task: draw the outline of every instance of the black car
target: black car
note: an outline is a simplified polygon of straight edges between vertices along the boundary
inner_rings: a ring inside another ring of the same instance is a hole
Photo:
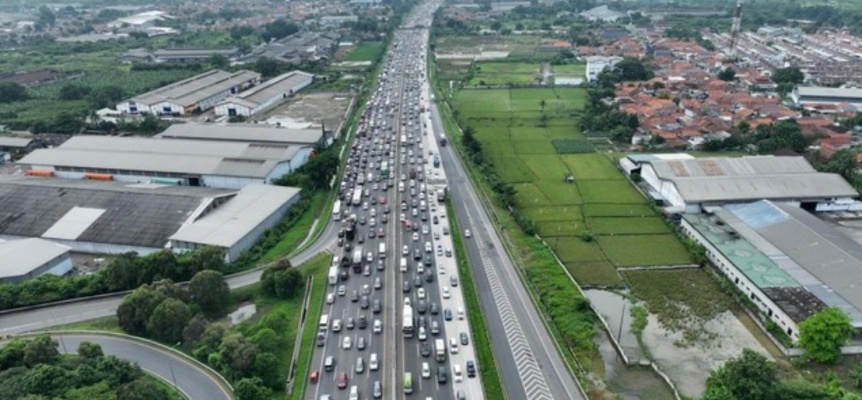
[[[472,360],[468,360],[466,363],[467,376],[471,378],[476,376],[476,369],[475,364]]]
[[[431,353],[431,346],[428,342],[423,342],[420,346],[420,354],[424,357],[430,357]]]
[[[374,314],[378,314],[380,313],[382,308],[381,305],[380,301],[377,299],[375,299],[372,304],[372,310]]]
[[[419,314],[425,314],[427,307],[425,300],[420,300],[417,302],[416,309]]]
[[[366,329],[367,327],[367,320],[364,314],[363,314],[359,316],[358,323],[358,328],[361,329]]]
[[[344,269],[342,269],[340,273],[340,277],[341,281],[345,281],[349,279],[349,275],[348,270]]]
[[[430,255],[426,255],[424,259],[424,265],[427,266],[431,266],[432,264],[432,259]]]
[[[438,306],[436,302],[432,302],[430,305],[430,313],[433,315],[437,315],[439,314],[439,310]]]
[[[438,371],[437,380],[439,384],[446,384],[448,380],[448,373],[445,366],[439,366]]]
[[[411,288],[411,286],[408,280],[405,280],[403,286],[403,292],[406,293],[410,292]]]
[[[425,277],[425,281],[429,283],[433,282],[434,280],[434,274],[430,272],[430,269],[429,272],[426,273]]]
[[[414,249],[414,255],[413,253],[414,260],[419,260],[422,258],[422,254],[420,250],[418,249]]]
[[[370,304],[369,300],[367,296],[362,296],[360,300],[360,307],[363,309],[368,309],[368,308]]]
[[[422,287],[423,284],[422,277],[417,275],[414,279],[414,286],[417,287]]]
[[[438,216],[434,216],[433,219],[433,224],[438,224],[439,222]]]

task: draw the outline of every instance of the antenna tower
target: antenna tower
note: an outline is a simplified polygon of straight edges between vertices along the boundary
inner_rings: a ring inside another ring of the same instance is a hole
[[[737,44],[741,27],[742,0],[737,0],[737,3],[734,12],[732,21],[731,32],[730,31],[731,36],[728,53],[728,58],[731,60],[737,60]]]

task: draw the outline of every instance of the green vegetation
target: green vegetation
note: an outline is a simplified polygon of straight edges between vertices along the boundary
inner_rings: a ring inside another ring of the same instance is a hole
[[[375,62],[381,58],[385,49],[385,42],[370,41],[361,43],[351,50],[346,59],[346,61],[356,62],[357,61],[368,61]]]
[[[155,378],[148,376],[137,366],[112,356],[106,356],[98,344],[83,342],[79,346],[77,355],[60,355],[57,341],[48,336],[39,336],[32,339],[15,339],[5,344],[0,350],[0,398],[7,399],[45,400],[50,399],[85,400],[91,399],[106,400],[122,399],[127,400],[178,400],[182,397]]]
[[[800,332],[799,346],[804,349],[806,357],[817,362],[832,364],[836,363],[841,355],[841,349],[851,338],[855,332],[850,319],[842,310],[836,307],[829,307],[815,313],[799,324]]]
[[[327,268],[331,259],[329,253],[324,253],[305,263],[301,268],[306,275],[314,278],[309,299],[309,307],[306,316],[306,321],[312,322],[305,324],[302,334],[301,345],[293,377],[294,381],[293,395],[286,398],[296,400],[305,399],[305,389],[308,381],[307,377],[310,375],[311,361],[314,349],[312,345],[319,327],[313,322],[317,321],[324,303],[327,282],[326,281]],[[294,320],[298,319],[300,315],[298,307],[291,310],[295,315]]]
[[[538,64],[521,63],[487,62],[475,63],[473,69],[474,71],[472,79],[468,80],[470,85],[490,86],[501,85],[527,85],[541,82],[541,78]]]
[[[490,336],[487,330],[479,298],[473,281],[474,277],[472,269],[469,264],[463,241],[462,232],[458,225],[455,210],[447,199],[447,212],[451,229],[455,256],[458,261],[459,274],[461,279],[461,289],[464,295],[471,331],[472,341],[477,357],[476,363],[482,379],[485,398],[490,399],[505,399],[504,390],[494,361]]]
[[[551,142],[558,154],[594,153],[595,149],[591,142],[585,138],[562,138],[558,139],[552,139]]]

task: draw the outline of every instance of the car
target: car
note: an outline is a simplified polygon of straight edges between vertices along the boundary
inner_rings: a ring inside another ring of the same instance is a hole
[[[328,293],[327,296],[326,300],[327,304],[333,304],[335,299],[335,294],[333,293]]]
[[[417,275],[414,279],[414,286],[419,287],[421,287],[423,283],[421,276]]]
[[[344,336],[342,343],[342,346],[344,350],[348,350],[352,348],[352,340],[350,336],[348,335],[349,336]]]
[[[430,367],[428,362],[423,362],[422,365],[421,375],[423,379],[427,379],[431,377],[431,372]]]
[[[310,382],[313,383],[317,383],[319,380],[319,372],[317,371],[312,371],[310,375]]]
[[[364,284],[361,289],[361,293],[363,296],[367,296],[370,295],[371,290],[368,284]]]
[[[366,329],[367,327],[367,320],[365,315],[363,314],[362,313],[359,317],[358,322],[358,328],[362,330]]]
[[[340,332],[342,328],[342,323],[341,319],[334,319],[332,322],[332,331],[335,332]]]
[[[476,376],[476,367],[474,361],[470,360],[469,359],[466,363],[466,369],[468,378],[472,378]]]
[[[382,398],[382,388],[381,384],[379,380],[375,380],[377,381],[374,381],[373,390],[373,398],[378,399]]]
[[[461,382],[463,379],[463,375],[461,370],[461,366],[457,364],[453,364],[453,371],[454,381],[457,382]]]
[[[373,332],[376,334],[382,333],[382,322],[378,319],[377,318],[374,322],[373,328]]]
[[[460,341],[461,345],[465,346],[469,344],[469,338],[467,333],[465,332],[461,332],[460,335]]]
[[[369,239],[373,239],[376,238],[376,231],[372,229],[370,231],[369,229],[368,237]]]
[[[317,342],[316,340],[317,346],[318,347],[323,347],[325,344],[326,338],[325,333],[321,332],[318,332],[317,337]]]
[[[439,256],[443,256],[443,246],[438,244],[436,250],[436,255]]]
[[[354,290],[351,293],[351,298],[350,296],[351,302],[358,302],[359,300],[359,296],[358,291]]]
[[[432,251],[432,247],[431,243],[426,241],[425,244],[425,252],[427,253],[431,253]]]
[[[366,347],[366,342],[364,336],[359,336],[357,342],[357,350],[364,350]]]
[[[355,372],[358,374],[364,373],[365,367],[364,359],[360,356],[361,357],[358,357],[356,362],[355,365]]]
[[[464,234],[465,238],[471,238],[472,236],[471,231],[469,229],[465,229]]]
[[[348,270],[344,269],[343,268],[340,272],[340,280],[342,281],[346,281],[349,279],[349,275]]]
[[[420,288],[418,289],[417,290],[417,298],[420,299],[425,299],[426,295],[424,288]]]
[[[445,253],[446,257],[452,257],[452,252],[451,248],[446,248]]]
[[[377,353],[372,353],[370,357],[369,364],[369,370],[371,371],[375,371],[379,369],[379,363]]]
[[[424,341],[427,340],[427,332],[425,328],[426,327],[420,327],[419,330],[418,334],[418,338],[420,341]]]
[[[344,285],[340,285],[338,288],[337,292],[338,296],[345,296],[346,292],[346,286]]]
[[[382,239],[385,238],[385,229],[381,228],[379,228],[377,232],[377,237]],[[383,223],[386,223],[388,220],[389,219],[384,216],[384,217],[382,220]]]
[[[420,353],[422,357],[430,357],[431,353],[431,346],[428,342],[423,342],[420,346]]]
[[[419,235],[417,233],[413,233],[412,238],[413,241],[415,242],[419,240]]]
[[[363,271],[363,276],[370,276],[371,272],[370,267],[369,265],[366,265]]]
[[[341,371],[338,375],[337,380],[337,384],[339,389],[344,389],[347,387],[348,383],[348,378],[346,373]]]
[[[438,371],[437,380],[439,384],[446,384],[448,380],[448,374],[445,367],[442,366],[438,368]]]
[[[429,307],[431,315],[437,315],[439,314],[439,310],[438,306],[436,302],[432,302]]]
[[[409,281],[408,280],[404,280],[403,285],[403,292],[405,293],[409,293],[411,289],[411,286]]]
[[[450,290],[448,286],[444,286],[442,289],[442,298],[447,299],[448,299],[451,297]]]
[[[414,254],[413,256],[414,260],[419,260],[422,258],[421,251],[418,249],[414,249]]]
[[[425,314],[427,307],[425,300],[419,300],[416,305],[416,309],[417,313],[421,314]]]
[[[429,271],[426,275],[425,273],[425,281],[429,283],[433,282],[434,280],[434,275],[432,271],[431,273],[429,269]]]
[[[435,215],[433,218],[433,224],[439,224],[439,220],[438,216]]]
[[[454,287],[458,286],[458,277],[455,275],[450,275],[450,285]]]
[[[450,353],[454,355],[454,354],[458,354],[459,350],[459,348],[458,343],[454,337],[450,338],[449,345]]]
[[[346,329],[351,330],[353,330],[355,327],[355,321],[353,317],[348,317],[347,321],[345,325]],[[339,325],[341,320],[336,320],[339,321]]]
[[[409,247],[406,245],[404,245],[402,250],[402,254],[403,256],[407,256],[409,253]]]
[[[362,296],[361,300],[360,301],[360,307],[363,309],[368,309],[370,305],[370,302],[367,296]]]
[[[457,310],[458,318],[459,320],[463,320],[465,317],[465,311],[463,307],[458,307]]]
[[[444,315],[444,319],[447,321],[451,321],[452,319],[452,313],[450,309],[446,308],[445,308],[443,313]]]
[[[422,227],[422,233],[423,235],[427,235],[429,233],[429,229],[427,225],[425,224],[423,224]]]

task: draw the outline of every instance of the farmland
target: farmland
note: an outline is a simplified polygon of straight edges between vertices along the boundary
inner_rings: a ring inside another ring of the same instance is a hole
[[[375,61],[380,57],[384,49],[384,42],[363,42],[351,50],[346,59],[346,61]]]
[[[514,89],[464,90],[456,92],[452,101],[461,128],[472,127],[483,148],[484,155],[500,178],[516,190],[515,203],[519,210],[535,225],[537,233],[550,245],[572,275],[583,285],[616,286],[623,283],[617,267],[643,267],[686,264],[691,261],[688,253],[665,224],[617,169],[613,157],[595,152],[592,143],[578,130],[578,118],[585,101],[585,90],[573,88],[546,88]],[[524,63],[480,63],[480,72],[493,71],[503,77],[530,76],[536,71]],[[572,68],[564,72],[574,74],[583,72]],[[474,75],[473,80],[481,79],[481,75]]]

